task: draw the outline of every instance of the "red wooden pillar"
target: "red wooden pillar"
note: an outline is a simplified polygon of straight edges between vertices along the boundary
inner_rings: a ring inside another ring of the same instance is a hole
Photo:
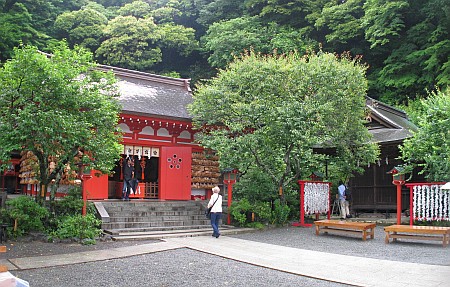
[[[292,226],[310,227],[313,225],[311,224],[306,224],[304,220],[305,215],[304,208],[304,193],[305,181],[298,181],[298,182],[300,186],[300,222],[298,223],[293,223]]]
[[[402,208],[401,201],[401,189],[403,184],[405,184],[405,176],[402,172],[405,170],[401,167],[395,167],[388,172],[386,173],[391,174],[392,174],[393,178],[392,184],[396,185],[397,199],[397,224],[400,225],[401,223],[401,206]]]
[[[402,206],[401,193],[402,185],[400,184],[396,184],[397,192],[397,224],[400,225],[401,223],[401,212]]]
[[[85,216],[86,214],[87,197],[86,182],[93,177],[92,176],[91,174],[83,174],[81,175],[82,183],[82,194],[83,202],[82,215]]]
[[[227,197],[227,205],[228,209],[227,220],[227,224],[230,225],[231,223],[230,209],[232,202],[232,196],[233,184],[235,184],[237,180],[237,176],[238,170],[234,169],[224,173],[224,178],[223,182],[227,185],[228,192]]]
[[[410,209],[409,213],[410,219],[410,226],[412,226],[414,221],[414,217],[413,204],[413,186],[411,185],[408,186],[410,190]]]

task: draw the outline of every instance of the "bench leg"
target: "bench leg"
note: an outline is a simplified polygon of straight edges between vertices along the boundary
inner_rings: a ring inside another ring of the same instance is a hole
[[[370,238],[373,239],[374,239],[374,228],[372,228],[370,232]]]
[[[448,244],[449,239],[446,233],[445,235],[444,233],[443,238],[443,247],[446,247]]]
[[[389,234],[389,233],[387,230],[385,233],[385,243],[388,244],[389,242],[389,237],[390,239]]]
[[[365,230],[363,230],[363,239],[362,237],[363,241],[366,241],[367,235],[367,231]]]
[[[316,233],[316,235],[319,235],[320,231],[319,232],[319,227],[317,224],[315,227]]]

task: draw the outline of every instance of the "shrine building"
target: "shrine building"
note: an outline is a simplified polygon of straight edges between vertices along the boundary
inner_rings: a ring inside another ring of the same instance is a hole
[[[113,71],[118,81],[120,96],[118,100],[122,106],[118,125],[123,132],[122,144],[123,152],[111,175],[93,176],[90,180],[86,181],[87,199],[93,200],[110,199],[118,199],[122,197],[123,180],[122,167],[127,157],[133,158],[135,175],[139,182],[137,190],[129,195],[131,199],[190,200],[198,198],[204,199],[210,196],[212,187],[219,183],[220,174],[218,157],[212,154],[206,154],[203,148],[194,142],[196,132],[192,127],[192,123],[186,107],[192,102],[192,96],[189,79],[179,79],[103,65],[99,65],[98,69],[105,71]],[[22,153],[22,159],[16,158],[12,159],[11,167],[2,178],[11,182],[14,189],[29,194],[34,194],[39,188],[38,183],[34,181],[26,181],[19,166],[21,161],[25,160],[27,153]]]

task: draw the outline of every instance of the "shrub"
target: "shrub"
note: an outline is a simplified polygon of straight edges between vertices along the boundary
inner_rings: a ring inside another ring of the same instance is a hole
[[[77,186],[75,187],[71,187],[68,191],[68,195],[64,197],[59,200],[55,201],[55,212],[57,216],[64,215],[72,215],[81,213],[81,211],[83,206],[82,193],[81,187]]]
[[[17,228],[14,233],[15,236],[22,236],[29,233],[31,231],[43,231],[44,229],[43,219],[49,216],[49,212],[46,208],[41,206],[30,197],[26,196],[21,196],[14,199],[6,201],[8,217],[13,220],[17,220]]]
[[[239,226],[245,226],[245,225],[247,221],[247,214],[251,209],[252,206],[248,200],[244,198],[244,199],[241,200],[237,202],[233,202],[230,208],[230,213],[233,219],[237,222]]]
[[[83,244],[95,244],[97,236],[98,238],[102,232],[100,228],[101,220],[97,219],[93,214],[87,214],[85,217],[80,214],[71,216],[66,216],[59,219],[58,225],[56,230],[51,232],[49,238],[51,241],[53,238],[66,239],[72,239],[79,242]]]
[[[272,213],[272,224],[279,225],[284,225],[288,222],[289,218],[290,210],[289,206],[281,204],[280,200],[278,198],[274,203],[274,210]]]
[[[272,211],[271,203],[267,202],[262,202],[250,203],[248,199],[244,198],[238,202],[233,202],[230,209],[230,213],[234,221],[240,226],[246,226],[250,227],[256,224],[251,221],[251,214],[254,213],[256,221],[263,225],[263,223],[267,223],[279,225],[283,225],[288,222],[291,210],[288,205],[282,205],[278,199],[274,201],[274,207]]]

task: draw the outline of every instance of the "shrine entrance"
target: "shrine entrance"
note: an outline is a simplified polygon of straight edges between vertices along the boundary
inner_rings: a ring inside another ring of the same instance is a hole
[[[130,198],[135,198],[158,199],[159,195],[159,152],[153,156],[143,156],[141,157],[134,155],[129,156],[132,160],[134,164],[135,177],[138,181],[138,187],[130,194]],[[113,199],[122,197],[123,183],[123,165],[126,161],[127,155],[122,155],[121,159],[117,162],[112,174],[109,178],[108,198]]]
[[[160,148],[150,148],[149,152],[144,151],[145,156],[135,155],[122,155],[122,157],[117,163],[113,174],[109,179],[109,191],[108,198],[121,198],[123,189],[123,165],[126,164],[127,157],[130,157],[134,163],[135,177],[139,182],[137,188],[130,193],[130,198],[172,200],[191,200],[191,172],[192,150],[190,147],[162,147]]]

